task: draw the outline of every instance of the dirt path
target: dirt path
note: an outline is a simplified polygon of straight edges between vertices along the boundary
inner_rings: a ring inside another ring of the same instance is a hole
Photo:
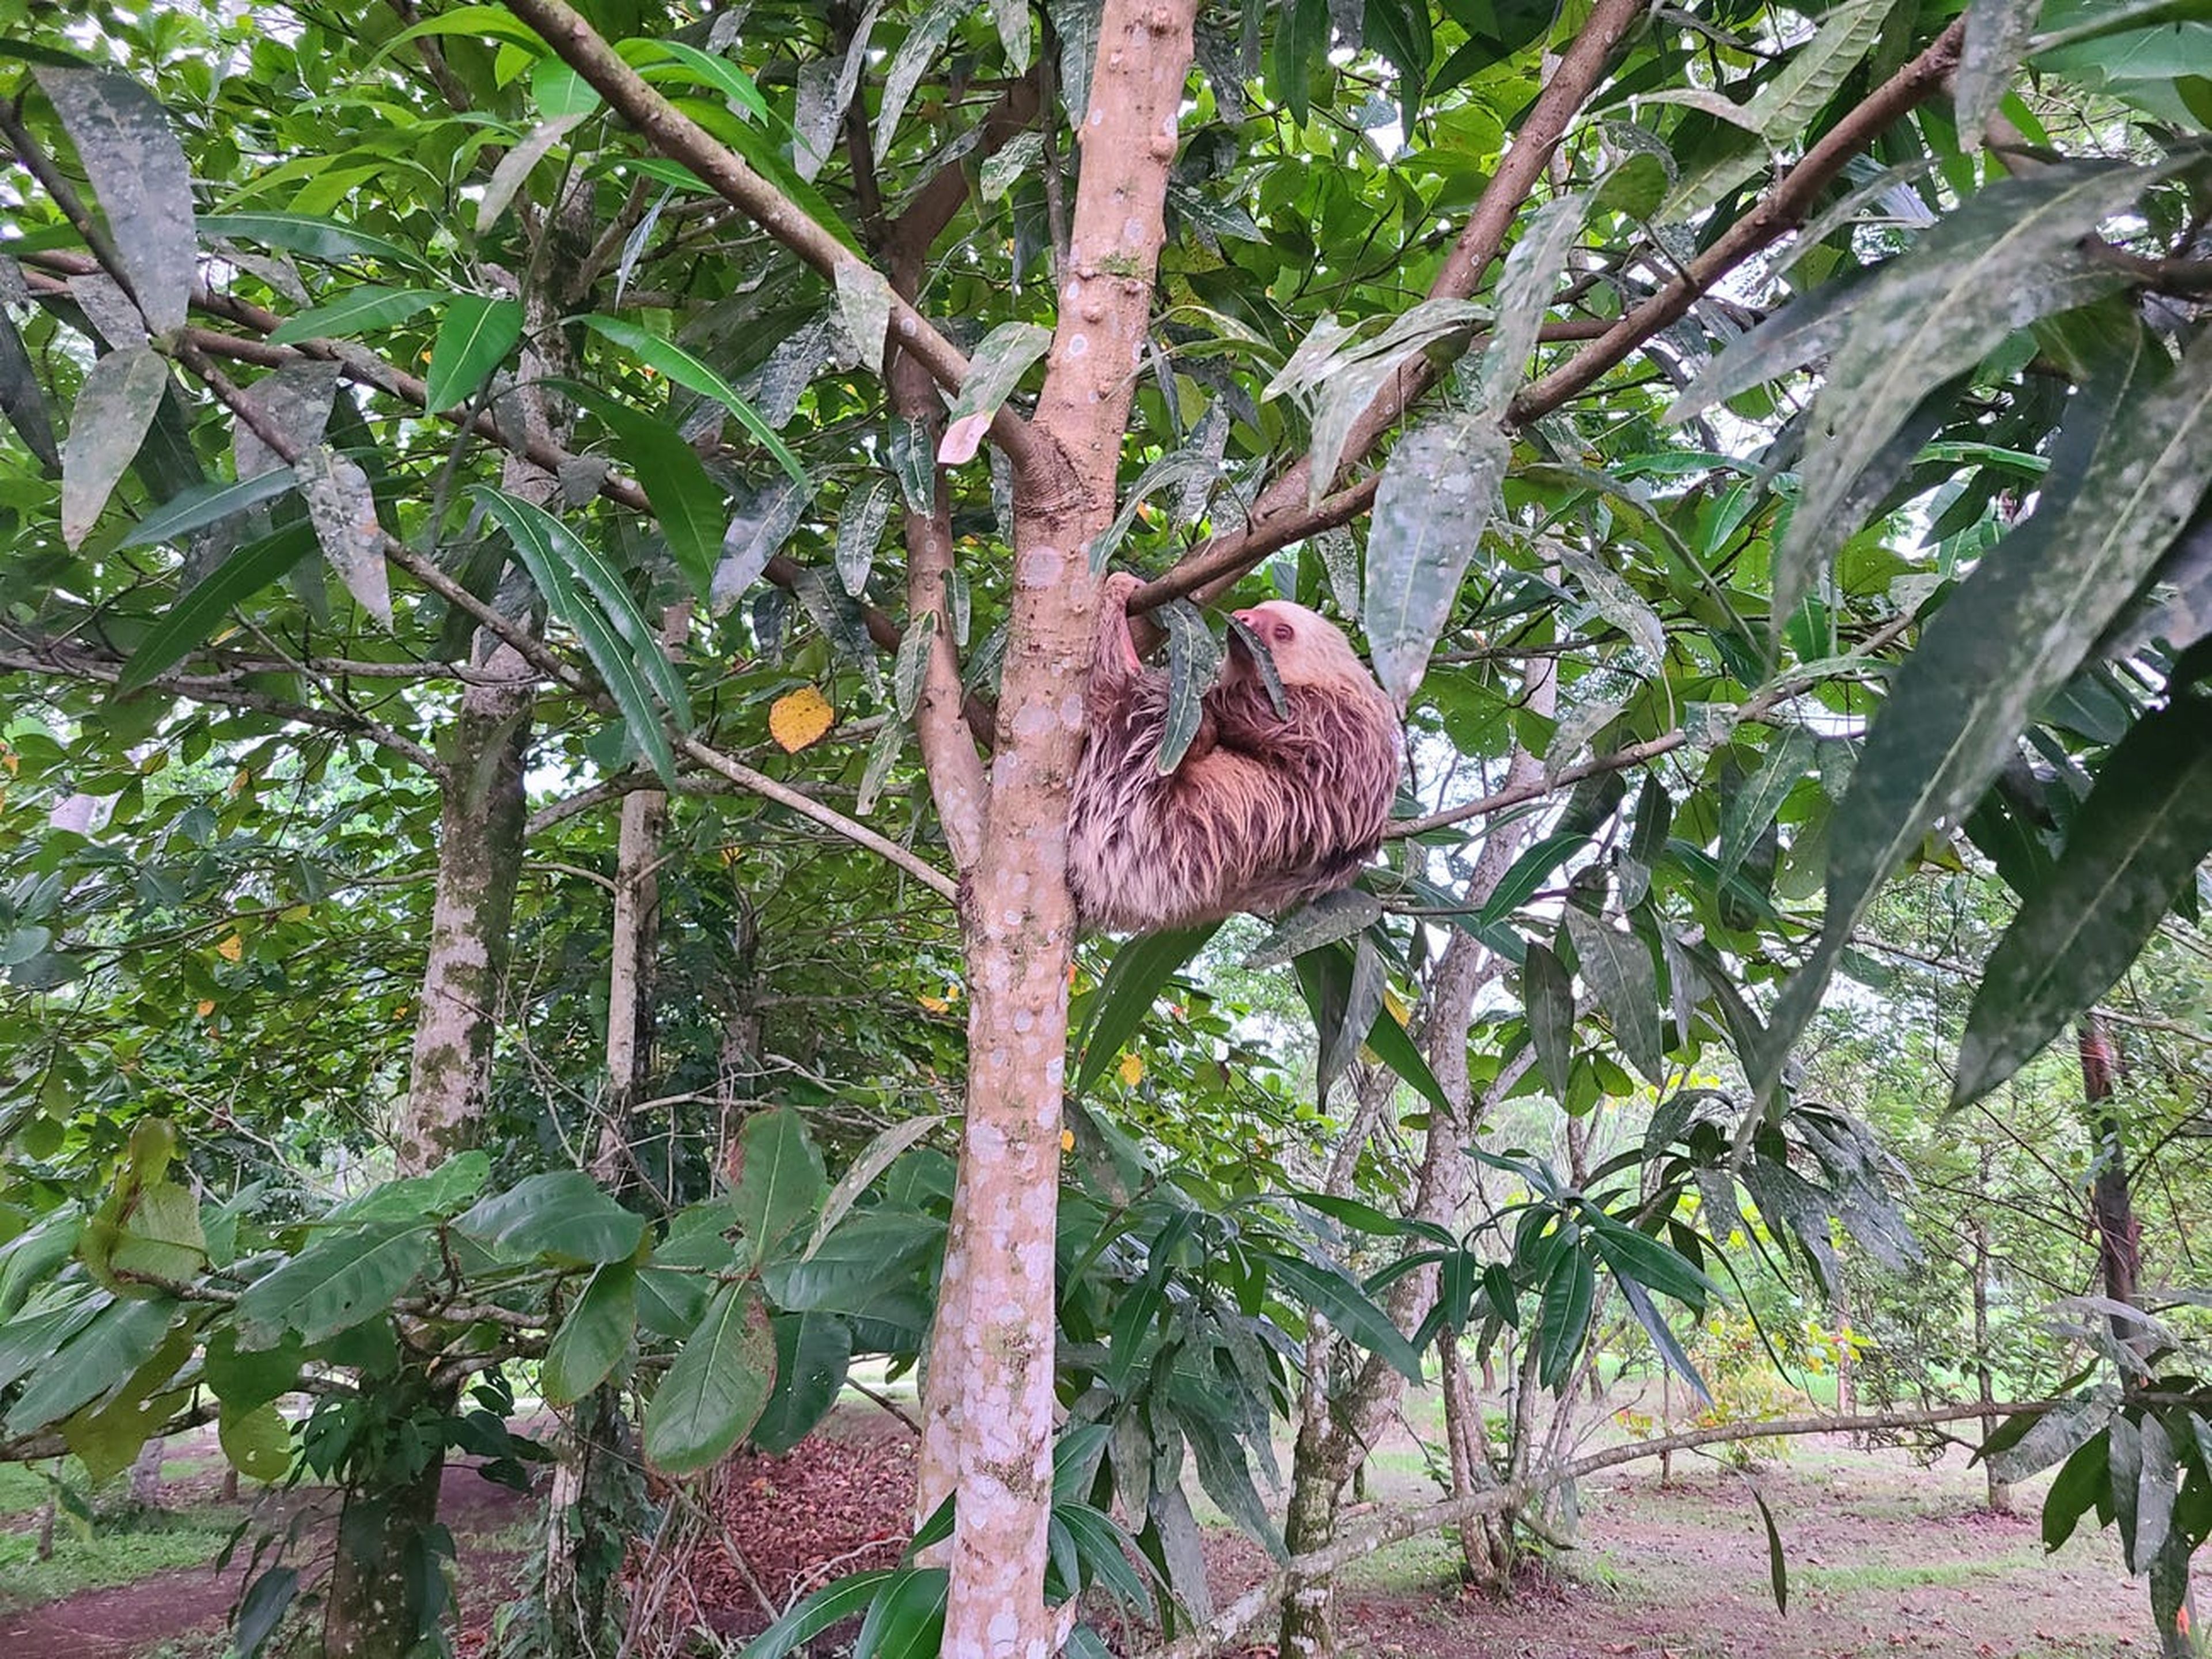
[[[125,1585],[86,1592],[34,1607],[0,1611],[0,1654],[6,1659],[126,1659],[164,1640],[221,1630],[242,1586],[251,1554],[250,1542],[239,1549],[228,1571],[214,1571],[214,1551],[206,1567],[159,1573]],[[492,1532],[530,1513],[534,1500],[483,1480],[470,1465],[447,1468],[441,1486],[441,1516],[458,1534]],[[313,1559],[327,1545],[327,1534],[336,1514],[336,1493],[314,1488],[295,1497],[271,1494],[270,1503],[315,1509],[318,1516],[293,1552],[293,1560]],[[468,1539],[463,1535],[460,1547],[468,1554]]]

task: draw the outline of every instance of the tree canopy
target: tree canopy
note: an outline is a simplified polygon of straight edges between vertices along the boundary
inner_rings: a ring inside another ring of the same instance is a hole
[[[0,0],[0,965],[3,1429],[13,1450],[118,1468],[163,1426],[214,1419],[241,1469],[337,1478],[355,1517],[325,1601],[331,1653],[401,1654],[441,1618],[435,1480],[449,1448],[517,1475],[539,1450],[502,1421],[521,1376],[587,1441],[637,1407],[647,1459],[678,1474],[807,1432],[860,1354],[923,1374],[915,1563],[822,1606],[981,1654],[1067,1643],[1080,1588],[1149,1604],[1200,1646],[1261,1615],[1206,1607],[1183,1470],[1310,1585],[1338,1565],[1337,1499],[1395,1379],[1503,1345],[1559,1396],[1620,1331],[1704,1389],[1682,1336],[1745,1236],[1815,1296],[1920,1269],[1886,1143],[1984,1194],[2031,1174],[1959,1130],[2079,1092],[2077,1165],[2110,1241],[2132,1157],[2167,1148],[2204,1105],[2203,864],[2212,846],[2212,350],[2203,340],[2212,25],[2176,0],[1835,0],[1835,4],[1124,0],[70,8]],[[1234,605],[1287,595],[1341,620],[1406,718],[1407,771],[1384,852],[1355,886],[1267,925],[1080,941],[1066,881],[1066,809],[1102,575],[1127,568],[1187,739]],[[2008,1429],[2015,1466],[2069,1458],[2064,1501],[2117,1516],[2172,1652],[2212,1498],[2200,1389],[2112,1249],[2097,1256],[2115,1387]],[[1482,1424],[1456,1419],[1459,1519],[1543,1501],[1540,1436],[1521,1423],[1487,1489]],[[1945,975],[1940,1043],[1890,1083],[1903,1043],[1834,1033],[1894,1012],[1899,952]],[[1899,872],[1972,891],[1963,946],[1884,915]],[[608,1579],[623,1495],[562,1492],[587,1542],[551,1571]],[[1284,1415],[1301,1427],[1283,1527],[1254,1483]],[[1327,1650],[1327,1597],[1288,1594],[1285,1650]],[[301,1582],[280,1563],[247,1597],[264,1638]]]

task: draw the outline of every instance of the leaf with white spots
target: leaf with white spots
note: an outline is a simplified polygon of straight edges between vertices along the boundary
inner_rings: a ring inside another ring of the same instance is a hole
[[[90,179],[146,324],[157,333],[179,328],[185,322],[195,270],[197,243],[189,165],[160,104],[139,84],[119,73],[40,64],[33,72],[54,106]]]
[[[994,328],[978,346],[951,408],[937,459],[942,464],[953,466],[972,459],[992,419],[1030,367],[1043,356],[1052,343],[1049,331],[1030,322],[1009,322]]]
[[[81,544],[99,517],[115,486],[143,445],[169,381],[164,361],[149,346],[111,352],[97,360],[86,375],[74,409],[62,456],[61,524],[64,544],[73,549]]]
[[[1483,417],[1452,414],[1425,423],[1399,441],[1389,457],[1377,493],[1370,527],[1363,618],[1377,678],[1402,709],[1420,683],[1433,645],[1450,615],[1463,577],[1493,512],[1510,454],[1510,442],[1494,422]]]
[[[881,375],[884,368],[887,330],[893,297],[890,284],[878,270],[860,260],[848,259],[839,262],[835,273],[838,317],[842,332],[860,362],[872,372]]]
[[[319,445],[302,452],[295,470],[323,555],[358,603],[388,631],[393,621],[381,530],[366,472],[352,460]]]

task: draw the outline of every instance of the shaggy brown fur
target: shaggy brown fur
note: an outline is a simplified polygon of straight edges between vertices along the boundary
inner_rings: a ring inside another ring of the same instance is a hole
[[[1396,790],[1401,757],[1401,735],[1388,700],[1341,633],[1311,610],[1279,599],[1236,613],[1267,645],[1286,694],[1287,717],[1278,715],[1244,648],[1233,643],[1225,680],[1206,694],[1200,728],[1175,772],[1159,775],[1155,759],[1168,713],[1169,687],[1165,672],[1142,667],[1132,645],[1125,603],[1138,580],[1123,573],[1107,580],[1089,693],[1090,737],[1073,787],[1069,876],[1085,927],[1131,933],[1218,919],[1243,909],[1272,915],[1349,884],[1379,844]]]

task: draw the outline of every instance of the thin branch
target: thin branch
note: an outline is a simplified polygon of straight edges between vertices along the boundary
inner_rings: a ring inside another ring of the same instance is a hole
[[[1680,318],[1722,277],[1799,224],[1828,185],[1877,134],[1941,89],[1957,64],[1964,33],[1964,18],[1954,21],[1927,47],[1817,142],[1769,194],[1697,257],[1677,278],[1561,367],[1524,388],[1510,408],[1509,421],[1521,426],[1559,407],[1590,386],[1639,346]]]
[[[733,760],[697,739],[686,738],[678,740],[678,751],[747,791],[787,807],[893,863],[951,903],[957,901],[957,887],[953,880],[905,848],[803,793]]]
[[[1528,1480],[1389,1515],[1317,1550],[1292,1559],[1185,1638],[1148,1650],[1141,1659],[1203,1659],[1268,1615],[1291,1580],[1324,1577],[1388,1545],[1471,1518],[1526,1508],[1545,1492],[1601,1470],[1669,1452],[1746,1440],[1920,1427],[2003,1413],[2047,1412],[2058,1401],[1989,1402],[1832,1417],[1812,1417],[1724,1425],[1619,1446],[1565,1462]]]
[[[1547,796],[1563,787],[1594,776],[1632,769],[1684,746],[1689,740],[1687,731],[1679,728],[1582,763],[1552,770],[1480,799],[1416,818],[1395,821],[1385,833],[1390,839],[1414,836]],[[1758,720],[1785,702],[1834,677],[1832,668],[1818,676],[1786,676],[1745,702],[1735,713],[1740,720]],[[1917,613],[1906,612],[1890,619],[1869,635],[1856,653],[1869,657],[1901,636],[1914,623]]]

